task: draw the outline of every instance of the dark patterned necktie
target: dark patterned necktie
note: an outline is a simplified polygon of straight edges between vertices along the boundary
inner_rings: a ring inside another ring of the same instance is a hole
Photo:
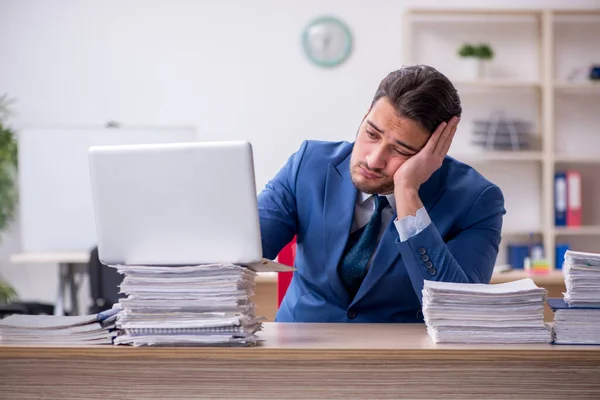
[[[365,276],[368,262],[377,245],[377,240],[381,225],[381,218],[382,210],[389,204],[387,198],[383,196],[374,195],[375,205],[375,210],[367,224],[362,228],[352,233],[350,236],[343,256],[338,267],[338,272],[343,283],[351,297],[353,298],[357,292]]]

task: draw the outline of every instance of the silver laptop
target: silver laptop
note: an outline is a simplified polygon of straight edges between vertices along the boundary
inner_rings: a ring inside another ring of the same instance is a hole
[[[263,259],[258,214],[252,148],[249,142],[194,142],[184,143],[90,147],[89,153],[92,192],[100,261],[106,264],[155,265],[184,265],[210,263],[234,263],[243,265],[266,264]]]

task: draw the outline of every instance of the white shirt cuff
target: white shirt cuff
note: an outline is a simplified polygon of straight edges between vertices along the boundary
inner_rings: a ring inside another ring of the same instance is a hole
[[[416,235],[425,229],[431,222],[430,217],[424,207],[422,207],[416,211],[416,216],[408,215],[399,220],[394,220],[395,225],[399,235],[400,241],[403,242]]]

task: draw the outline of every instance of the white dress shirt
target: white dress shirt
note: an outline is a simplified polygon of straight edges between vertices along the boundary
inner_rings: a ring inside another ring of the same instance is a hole
[[[416,216],[410,215],[394,222],[399,235],[400,241],[405,241],[424,230],[431,222],[430,217],[423,206],[417,211]],[[374,212],[375,208],[375,202],[373,196],[359,191],[356,201],[351,233],[361,228],[366,225]],[[380,231],[378,235],[378,243],[389,223],[396,213],[396,204],[393,192],[392,194],[385,195],[389,203],[382,211],[382,221]]]

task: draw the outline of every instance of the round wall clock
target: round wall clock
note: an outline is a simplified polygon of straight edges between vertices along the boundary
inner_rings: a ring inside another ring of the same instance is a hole
[[[310,60],[316,64],[325,67],[331,67],[336,66],[344,62],[349,56],[352,50],[352,35],[349,28],[344,22],[337,18],[328,16],[318,18],[309,23],[304,30],[302,37],[302,42],[305,53]]]

